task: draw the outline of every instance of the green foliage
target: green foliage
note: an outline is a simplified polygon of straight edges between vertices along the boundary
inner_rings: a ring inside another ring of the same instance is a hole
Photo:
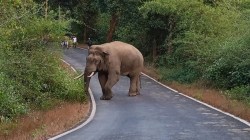
[[[175,73],[181,77],[186,77],[188,72],[192,78],[187,78],[193,81],[199,79],[201,75],[206,75],[205,70],[209,67],[212,69],[210,65],[220,56],[217,52],[224,51],[222,46],[229,38],[233,38],[235,35],[240,36],[245,29],[241,14],[237,9],[238,3],[230,1],[216,1],[215,5],[211,5],[211,1],[203,1],[210,4],[206,5],[202,1],[196,0],[191,1],[181,0],[177,1],[173,0],[163,1],[165,0],[157,0],[153,1],[145,2],[143,6],[139,7],[145,19],[149,21],[148,24],[149,28],[157,35],[151,34],[151,40],[155,39],[157,43],[158,49],[157,65],[161,67],[183,69]],[[222,78],[228,76],[219,74],[221,77],[213,75],[215,77],[219,80],[218,83],[224,85],[228,83],[221,83],[226,79]],[[236,79],[230,81],[236,85],[244,83],[244,82],[236,84]],[[165,36],[165,39],[157,40],[158,37]],[[228,56],[225,61],[231,62]],[[225,70],[227,65],[223,60],[222,64],[225,65]],[[162,30],[165,32],[156,32]],[[193,71],[198,74],[192,74]],[[238,73],[244,72],[242,71]]]
[[[238,86],[226,91],[227,94],[230,98],[246,102],[246,103],[250,104],[250,87],[249,85],[247,86]]]
[[[250,82],[250,48],[249,44],[250,42],[249,33],[246,33],[244,36],[239,39],[235,40],[232,39],[223,45],[220,50],[216,53],[216,57],[213,63],[207,68],[206,73],[204,76],[205,78],[211,80],[209,81],[213,81],[213,83],[219,87],[228,88],[239,87],[237,86],[248,85]]]
[[[40,16],[42,11],[42,5],[37,5],[30,1],[25,1],[27,2],[20,5],[17,3],[0,3],[0,6],[6,14],[0,17],[1,21],[3,21],[0,26],[0,41],[1,45],[0,52],[0,116],[2,120],[7,119],[12,119],[12,118],[26,113],[32,109],[47,109],[54,105],[58,100],[75,101],[81,101],[85,100],[85,95],[83,94],[82,81],[78,80],[73,80],[73,76],[71,75],[62,68],[60,57],[60,52],[58,52],[58,43],[52,43],[54,42],[58,42],[65,33],[65,29],[67,29],[69,24],[68,20],[56,20],[56,13],[50,11],[46,20],[43,16]],[[12,18],[8,19],[10,14]]]
[[[191,68],[187,66],[188,67],[181,67],[167,68],[161,67],[158,69],[159,73],[161,76],[161,80],[168,81],[176,81],[182,83],[191,83],[197,79],[197,77],[199,77],[200,76],[198,72]]]
[[[96,31],[98,28],[96,30],[96,25],[98,14],[98,12],[97,1],[87,0],[81,0],[78,2],[75,3],[77,4],[69,6],[70,9],[73,9],[70,15],[74,18],[75,22],[72,23],[71,30],[73,33],[78,35],[79,40],[87,40],[88,37],[94,38],[96,35]],[[72,4],[73,3],[75,2],[72,0]]]
[[[69,75],[68,72],[63,69],[63,68],[59,67],[58,70],[58,71],[55,76],[55,81],[57,85],[56,84],[57,89],[52,93],[52,96],[57,98],[69,101],[82,101],[86,100],[86,95],[82,93],[84,93],[83,88],[84,88],[83,85],[84,85],[82,80],[76,80],[71,76],[73,75]]]
[[[21,102],[21,98],[20,95],[17,95],[15,89],[14,82],[9,79],[2,73],[0,73],[0,87],[1,85],[0,92],[0,115],[1,119],[0,122],[5,120],[6,119],[14,117],[25,113],[28,111],[27,104]],[[8,92],[8,94],[5,93]]]
[[[99,14],[97,19],[97,23],[96,26],[98,30],[97,35],[98,37],[94,40],[97,41],[99,43],[105,43],[106,41],[106,36],[109,26],[110,15],[109,15],[105,13],[101,13],[103,14]]]
[[[146,41],[147,43],[146,34],[148,29],[146,25],[146,22],[141,15],[141,14],[138,8],[140,6],[143,4],[143,1],[130,1],[123,4],[123,11],[120,15],[119,22],[117,28],[117,29],[113,38],[117,40],[119,40],[130,43],[137,47],[138,48],[142,51],[147,52],[148,47],[145,47]]]
[[[191,1],[181,0],[177,1],[173,0],[163,1],[165,0],[158,0],[154,1],[146,2],[140,9],[145,18],[149,20],[149,24],[151,28],[158,29],[166,29],[165,33],[167,37],[163,42],[168,48],[167,43],[172,41],[173,49],[173,53],[177,51],[180,58],[184,61],[191,59],[194,59],[193,56],[197,55],[200,49],[202,49],[207,46],[211,46],[209,44],[214,42],[218,43],[218,39],[219,41],[228,37],[227,35],[233,33],[235,26],[234,21],[237,20],[237,13],[233,9],[229,9],[222,7],[215,8],[204,5],[201,1],[195,0]],[[170,25],[172,26],[172,30],[170,30]]]

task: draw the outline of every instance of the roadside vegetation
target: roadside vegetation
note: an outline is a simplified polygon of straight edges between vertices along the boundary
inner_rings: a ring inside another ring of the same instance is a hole
[[[45,16],[44,14],[44,9],[45,3],[37,4],[31,0],[22,1],[16,0],[11,0],[7,1],[0,1],[0,7],[1,11],[0,16],[1,23],[0,24],[0,102],[0,131],[6,134],[4,125],[16,118],[36,110],[46,110],[58,105],[58,103],[67,101],[74,102],[83,102],[87,99],[83,93],[83,84],[81,80],[73,80],[74,74],[70,73],[64,68],[60,59],[61,57],[60,44],[59,42],[69,27],[69,20],[64,20],[62,15],[60,20],[56,11],[48,10]]]
[[[216,88],[224,91],[230,98],[243,101],[250,104],[250,84],[250,48],[249,44],[250,38],[249,13],[250,8],[249,1],[208,1],[210,0],[202,1],[197,0],[190,1],[182,0],[178,1],[170,0],[166,1],[162,0],[158,0],[154,1],[150,1],[145,3],[139,8],[142,13],[144,18],[149,22],[149,31],[155,34],[149,37],[155,44],[150,45],[154,47],[147,53],[153,52],[153,54],[147,56],[152,59],[153,63],[158,69],[161,76],[161,80],[168,81],[177,81],[181,83],[203,83],[204,86]]]

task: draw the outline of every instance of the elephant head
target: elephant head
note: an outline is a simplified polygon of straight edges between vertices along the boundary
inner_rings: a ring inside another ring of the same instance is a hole
[[[89,53],[87,57],[86,58],[86,65],[84,73],[84,77],[85,89],[87,90],[89,87],[89,83],[92,76],[96,73],[100,71],[107,71],[108,67],[108,59],[109,53],[107,51],[100,47],[93,46],[89,49]]]

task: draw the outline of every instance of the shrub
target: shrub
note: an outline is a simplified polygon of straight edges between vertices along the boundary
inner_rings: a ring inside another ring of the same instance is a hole
[[[216,85],[219,87],[230,89],[231,88],[249,84],[250,82],[250,70],[249,72],[250,64],[250,49],[249,42],[250,44],[249,32],[242,36],[244,37],[239,37],[239,39],[235,40],[233,39],[227,43],[224,44],[221,48],[216,54],[216,57],[213,63],[207,69],[204,75],[205,79],[207,79],[211,81]]]
[[[15,89],[15,83],[9,79],[2,73],[0,73],[0,110],[0,115],[1,119],[0,122],[5,120],[2,119],[14,118],[12,117],[18,116],[22,114],[24,114],[28,112],[27,104],[23,103],[22,100],[21,96],[17,95]],[[5,93],[8,92],[8,94]]]
[[[240,32],[239,28],[240,26],[239,22],[234,22],[240,20],[240,14],[231,3],[231,1],[218,2],[216,6],[204,4],[203,1],[195,0],[191,1],[181,0],[170,0],[166,1],[162,0],[157,0],[153,1],[146,1],[140,8],[141,12],[148,24],[149,31],[154,31],[149,33],[149,40],[156,40],[156,45],[157,63],[159,66],[170,67],[177,67],[183,69],[181,73],[179,70],[177,75],[182,74],[183,77],[187,76],[186,72],[190,72],[190,76],[193,75],[191,79],[196,80],[195,78],[199,79],[206,68],[215,58],[214,53],[217,52],[223,42],[234,34],[239,34]],[[198,74],[192,74],[194,70]],[[151,49],[154,44],[151,43]]]
[[[227,94],[230,98],[246,102],[246,103],[250,104],[250,87],[249,85],[247,86],[238,86],[226,91]]]
[[[161,80],[170,81],[177,81],[181,83],[191,83],[198,79],[197,77],[199,77],[199,73],[190,67],[177,67],[169,68],[159,67],[158,70],[159,68],[160,77],[161,75]]]
[[[31,1],[27,1],[21,4],[4,3],[0,3],[0,7],[7,13],[0,17],[3,22],[0,26],[0,40],[1,44],[0,53],[0,102],[0,114],[1,118],[12,118],[28,112],[31,109],[46,109],[54,105],[58,100],[73,101],[81,101],[85,100],[85,95],[83,94],[82,81],[78,80],[73,80],[73,76],[68,74],[62,67],[60,58],[62,54],[53,48],[59,47],[58,43],[52,43],[54,42],[58,42],[65,33],[65,29],[67,29],[69,24],[69,20],[55,20],[55,13],[51,12],[46,19],[38,14],[42,9]],[[9,20],[7,16],[11,15],[12,13],[14,18]]]

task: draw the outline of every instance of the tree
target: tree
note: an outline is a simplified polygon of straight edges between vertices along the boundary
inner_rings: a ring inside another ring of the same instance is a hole
[[[87,38],[94,35],[96,31],[95,26],[97,18],[98,12],[97,2],[96,1],[86,0],[78,0],[78,4],[74,7],[73,8],[72,14],[72,18],[74,18],[76,22],[72,23],[76,26],[77,26],[83,29],[81,29],[79,34],[82,34],[83,40],[85,43],[87,39]],[[73,30],[77,31],[77,28]]]
[[[109,28],[107,32],[106,41],[108,42],[112,41],[116,31],[119,27],[120,21],[124,19],[126,16],[127,23],[129,23],[129,19],[130,20],[136,15],[133,15],[136,10],[138,11],[138,5],[139,5],[143,2],[141,1],[137,1],[129,0],[131,1],[119,0],[99,0],[99,5],[101,13],[107,13],[110,17],[109,24]],[[125,23],[120,23],[123,24]],[[136,20],[135,18],[134,20]]]
[[[107,36],[106,40],[107,42],[111,42],[113,37],[114,32],[115,34],[116,27],[118,23],[119,17],[121,16],[124,6],[123,7],[124,3],[122,0],[114,1],[116,0],[99,0],[99,4],[100,10],[101,11],[105,12],[109,14],[111,18],[110,19],[109,28],[107,32]]]
[[[175,12],[172,7],[175,3],[171,2],[157,1],[148,1],[150,2],[145,2],[143,6],[140,7],[140,10],[148,24],[149,30],[148,34],[152,37],[149,37],[152,43],[152,56],[155,61],[156,59],[158,54],[161,55],[163,50],[167,55],[172,55],[173,51],[173,41],[175,37],[177,31],[177,27],[176,26],[178,18],[179,18]],[[163,45],[164,43],[165,47],[159,47]]]
[[[71,24],[71,30],[68,32],[73,32],[73,34],[77,34],[80,37],[82,37],[78,40],[83,40],[85,43],[90,34],[95,34],[96,30],[95,28],[96,20],[98,13],[97,1],[85,0],[49,0],[48,3],[49,6],[48,7],[52,10],[58,11],[59,10],[63,13],[61,14],[66,14],[67,18],[69,19],[73,19],[73,21]],[[45,1],[43,0],[36,0],[37,2],[42,3]]]

